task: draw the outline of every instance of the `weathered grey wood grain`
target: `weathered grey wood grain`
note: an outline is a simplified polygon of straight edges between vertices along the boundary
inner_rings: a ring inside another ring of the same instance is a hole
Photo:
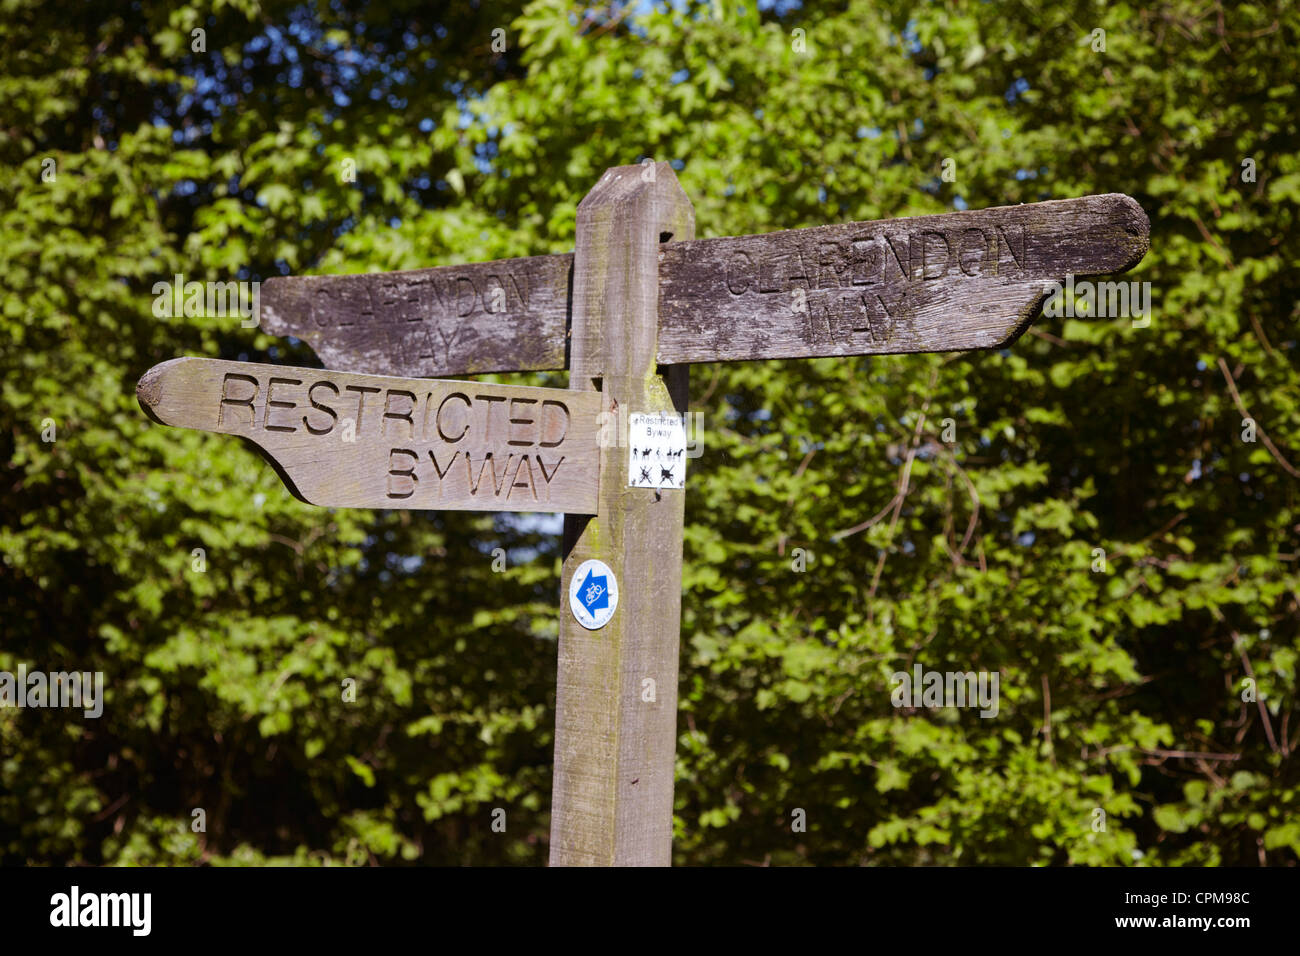
[[[261,328],[271,334],[291,335],[307,342],[327,368],[356,372],[425,377],[565,368],[571,255],[554,255],[388,273],[271,278],[260,289]]]
[[[671,852],[684,503],[684,492],[628,488],[627,449],[609,441],[602,450],[598,516],[588,519],[566,518],[566,546],[561,593],[565,595],[577,566],[592,557],[609,564],[619,581],[620,599],[614,616],[601,630],[585,631],[566,606],[561,610],[551,845],[551,865],[669,865]],[[643,166],[611,168],[578,207],[575,259],[571,389],[596,388],[611,422],[621,413],[687,409],[687,367],[670,370],[667,380],[656,373],[657,251],[665,233],[675,242],[693,236],[693,210],[668,163],[658,163],[651,182]]]
[[[1149,223],[1141,207],[1127,195],[1107,195],[911,218],[842,224],[748,236],[707,239],[665,246],[660,253],[658,360],[664,364],[714,361],[1003,348],[1021,335],[1041,309],[1049,281],[1117,272],[1133,267],[1148,250]]]
[[[312,504],[335,507],[595,513],[598,487],[598,395],[567,390],[376,376],[200,358],[179,358],[155,366],[139,380],[137,399],[149,417],[164,424],[240,436],[260,449],[295,496]]]
[[[710,361],[1002,348],[1023,333],[1041,308],[1047,282],[1123,271],[1137,263],[1147,250],[1149,226],[1145,212],[1127,195],[1105,195],[931,216],[825,226],[748,236],[673,242],[660,252],[659,363],[671,365]],[[565,368],[572,256],[555,255],[390,273],[268,279],[261,291],[262,329],[306,340],[328,368],[428,377]]]

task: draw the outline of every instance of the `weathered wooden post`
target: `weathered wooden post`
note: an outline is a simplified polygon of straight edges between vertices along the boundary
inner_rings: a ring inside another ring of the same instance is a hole
[[[659,254],[661,243],[694,238],[693,208],[667,163],[611,168],[577,208],[569,388],[600,391],[604,416],[597,515],[566,517],[562,594],[567,595],[578,567],[594,558],[607,564],[618,582],[618,610],[602,628],[589,630],[561,603],[551,847],[551,865],[669,865],[671,853],[684,504],[684,491],[628,487],[626,423],[630,412],[688,411],[688,366],[657,369]]]

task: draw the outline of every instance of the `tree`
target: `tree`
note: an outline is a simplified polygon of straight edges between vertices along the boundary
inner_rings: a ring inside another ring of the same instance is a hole
[[[10,288],[2,318],[5,478],[0,484],[0,665],[104,670],[109,697],[100,721],[0,709],[0,861],[544,862],[547,835],[558,556],[553,524],[445,514],[324,511],[295,503],[261,461],[225,439],[151,427],[134,404],[133,383],[150,364],[183,353],[312,364],[308,351],[217,318],[155,319],[151,291],[158,280],[402,268],[571,249],[575,205],[607,167],[651,157],[674,162],[704,237],[1120,191],[1135,196],[1152,218],[1151,252],[1130,279],[1151,285],[1150,317],[1049,316],[1006,352],[698,367],[691,406],[703,414],[705,455],[689,462],[676,847],[678,862],[1295,864],[1300,847],[1292,722],[1297,654],[1296,493],[1300,454],[1293,230],[1300,185],[1287,38],[1300,23],[1284,4],[1236,7],[1210,18],[1184,0],[1143,7],[849,4],[575,7],[544,0],[502,14],[457,6],[430,19],[415,5],[150,7],[102,23],[47,5],[23,6],[3,24],[0,264]],[[893,707],[890,676],[913,667],[999,674],[999,713]]]

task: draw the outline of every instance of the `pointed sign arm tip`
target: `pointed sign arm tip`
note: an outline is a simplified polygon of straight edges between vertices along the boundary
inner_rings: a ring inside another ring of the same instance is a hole
[[[1133,197],[1122,193],[1109,193],[1059,201],[1071,204],[1088,204],[1099,206],[1101,210],[1100,220],[1113,226],[1115,244],[1109,248],[1101,246],[1094,266],[1080,270],[1076,275],[1091,276],[1122,273],[1131,270],[1144,258],[1150,247],[1150,221],[1144,209]],[[1043,308],[1054,293],[1046,285],[1042,292],[1028,300],[1020,310],[1016,321],[1002,340],[994,345],[993,349],[1007,348],[1022,336],[1042,315]],[[1108,250],[1112,257],[1104,255]]]
[[[1117,273],[1126,271],[1137,265],[1144,257],[1150,247],[1150,220],[1142,206],[1132,197],[1122,193],[1110,193],[1092,197],[1085,197],[1085,200],[1099,200],[1108,206],[1106,218],[1114,224],[1122,249],[1122,258],[1108,271]]]
[[[174,423],[163,416],[162,410],[165,406],[164,398],[167,382],[172,372],[179,366],[193,360],[187,357],[169,359],[154,366],[144,373],[138,381],[136,389],[137,400],[144,413],[155,423],[169,425]]]

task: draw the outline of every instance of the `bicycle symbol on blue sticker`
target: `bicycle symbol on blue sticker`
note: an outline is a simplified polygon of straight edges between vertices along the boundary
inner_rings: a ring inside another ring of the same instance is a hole
[[[592,613],[596,610],[608,607],[608,589],[606,576],[596,577],[594,570],[590,570],[585,580],[580,587],[581,600],[588,613]]]
[[[594,558],[582,563],[572,577],[569,590],[570,606],[575,619],[586,629],[593,630],[603,627],[612,617],[617,605],[618,597],[617,581],[611,569],[604,563]]]

